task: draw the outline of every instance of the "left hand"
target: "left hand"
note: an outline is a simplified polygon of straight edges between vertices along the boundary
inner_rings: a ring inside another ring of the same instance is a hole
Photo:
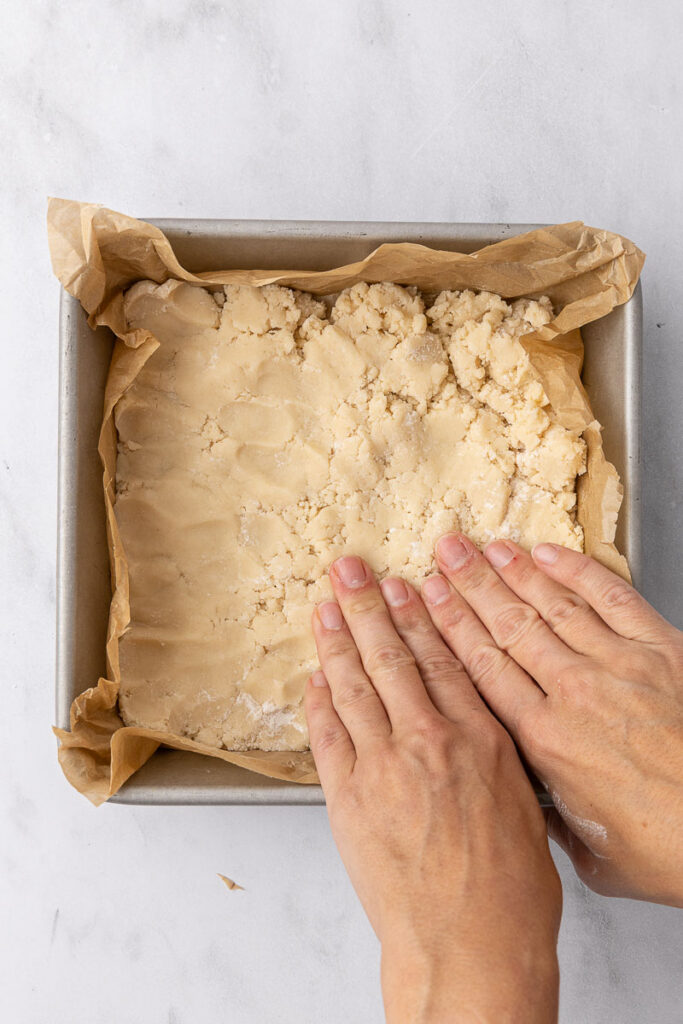
[[[538,544],[531,555],[509,540],[493,542],[482,555],[466,536],[451,534],[438,541],[437,560],[442,574],[424,582],[423,593],[431,617],[448,646],[462,660],[480,694],[511,733],[519,749],[547,789],[556,807],[547,814],[549,831],[570,856],[581,879],[597,892],[683,906],[683,635],[659,615],[632,587],[590,557],[554,544]]]
[[[314,612],[313,627],[322,670],[310,681],[305,695],[311,745],[325,795],[333,833],[348,873],[382,945],[382,980],[388,1022],[491,1020],[546,1024],[556,1019],[558,973],[555,949],[561,910],[561,888],[548,848],[543,816],[510,737],[485,706],[463,668],[439,636],[418,594],[400,580],[384,580],[381,591],[367,565],[357,558],[343,558],[334,564],[329,577],[338,601],[324,603]]]

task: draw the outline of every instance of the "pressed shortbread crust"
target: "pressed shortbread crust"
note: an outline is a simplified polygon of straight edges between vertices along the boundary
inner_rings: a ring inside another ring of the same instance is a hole
[[[576,475],[585,470],[584,441],[558,424],[519,338],[552,319],[549,301],[518,300],[510,305],[491,293],[442,292],[428,309],[416,288],[359,284],[342,293],[328,314],[324,303],[286,288],[228,286],[218,293],[171,280],[162,286],[140,281],[124,295],[128,328],[147,328],[161,344],[115,407],[119,438],[116,515],[128,562],[132,622],[120,642],[121,680],[119,707],[125,723],[172,732],[227,749],[305,749],[307,738],[301,697],[305,680],[317,664],[310,629],[311,606],[327,594],[325,574],[331,560],[343,552],[362,554],[378,574],[397,573],[418,584],[431,569],[434,540],[445,531],[462,527],[478,544],[508,536],[528,547],[542,539],[581,549],[582,533],[574,518]]]

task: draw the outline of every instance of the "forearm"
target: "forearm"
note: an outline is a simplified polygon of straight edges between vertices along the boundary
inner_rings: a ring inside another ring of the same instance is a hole
[[[382,946],[382,986],[387,1024],[458,1024],[468,1022],[499,1024],[556,1024],[558,1009],[559,973],[554,940],[551,936],[545,946],[532,949],[518,931],[501,945],[500,938],[486,949],[479,949],[466,939],[455,943],[452,937],[444,943],[437,942],[428,950],[411,941]]]

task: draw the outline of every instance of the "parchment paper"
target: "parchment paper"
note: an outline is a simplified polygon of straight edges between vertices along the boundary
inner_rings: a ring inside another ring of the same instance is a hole
[[[613,544],[623,491],[617,473],[603,453],[599,424],[595,421],[580,376],[584,352],[579,327],[603,316],[632,296],[645,257],[629,239],[575,222],[540,229],[496,243],[469,255],[435,250],[414,243],[382,244],[364,260],[328,271],[234,270],[192,274],[179,264],[165,235],[156,227],[97,205],[51,198],[48,208],[48,236],[53,269],[65,289],[82,303],[92,326],[107,325],[117,336],[107,383],[99,450],[103,464],[103,479],[112,580],[112,598],[106,648],[108,677],[79,696],[71,705],[71,731],[54,730],[60,740],[59,761],[68,780],[95,804],[103,803],[162,745],[206,754],[275,778],[302,783],[318,783],[311,752],[235,752],[211,748],[181,736],[123,725],[117,709],[119,679],[118,641],[129,623],[127,564],[114,512],[117,441],[113,412],[116,403],[160,343],[146,330],[128,331],[123,314],[123,290],[144,278],[160,283],[172,278],[203,285],[274,283],[326,296],[362,280],[416,285],[424,291],[467,288],[489,290],[508,298],[548,295],[553,302],[554,320],[522,340],[561,424],[582,432],[588,446],[588,469],[578,482],[578,519],[585,532],[585,551],[626,578],[630,578],[626,561]]]

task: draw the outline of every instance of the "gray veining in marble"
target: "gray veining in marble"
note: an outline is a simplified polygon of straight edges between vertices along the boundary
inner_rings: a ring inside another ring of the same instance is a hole
[[[46,194],[89,199],[141,216],[544,221],[580,219],[630,235],[648,254],[645,275],[644,455],[645,459],[645,594],[669,617],[681,620],[680,494],[683,360],[677,307],[683,300],[681,59],[682,8],[669,2],[537,0],[394,0],[261,0],[257,3],[162,0],[5,0],[0,45],[2,374],[0,378],[0,621],[5,732],[1,802],[2,986],[10,1020],[28,1024],[181,1024],[381,1021],[377,946],[336,857],[322,808],[91,808],[60,777],[52,734],[58,288],[50,273],[43,226]],[[560,853],[556,854],[566,888],[562,942],[562,1024],[679,1024],[683,1002],[682,917],[674,910],[592,896],[579,884]],[[220,871],[239,880],[246,892],[229,892],[215,876]]]

